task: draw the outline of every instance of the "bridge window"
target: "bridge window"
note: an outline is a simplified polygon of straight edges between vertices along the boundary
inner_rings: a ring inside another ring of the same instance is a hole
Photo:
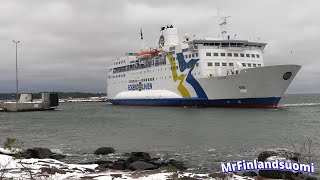
[[[198,65],[200,64],[196,63],[196,67],[200,66]]]
[[[185,55],[186,60],[188,57],[188,55]]]
[[[258,67],[261,67],[261,64],[258,64]]]
[[[212,66],[213,65],[212,62],[208,62],[207,64],[208,66]]]
[[[253,64],[253,67],[256,67],[256,64]]]
[[[252,67],[251,63],[248,63],[248,67]]]
[[[215,66],[220,66],[220,64],[221,63],[217,62],[216,61]]]
[[[222,43],[222,47],[229,47],[229,43]]]
[[[232,53],[227,53],[228,57],[232,57]]]
[[[219,56],[219,54],[217,53],[213,53],[214,56]]]
[[[256,54],[256,58],[260,58],[259,54]]]
[[[255,58],[255,54],[251,54],[251,57],[254,58]]]
[[[227,66],[227,63],[222,63],[222,66]]]
[[[234,66],[234,63],[229,63],[229,66]]]
[[[211,56],[211,54],[212,53],[208,52],[207,51],[206,56]]]
[[[196,57],[198,57],[198,53],[196,53]]]
[[[195,57],[195,54],[192,54],[192,57]]]
[[[242,53],[240,53],[240,57],[244,57],[244,54]]]
[[[223,53],[219,54],[223,57],[225,57],[225,53]]]
[[[234,57],[239,57],[239,54],[238,53],[234,53]]]
[[[246,63],[242,63],[242,66],[245,67],[246,67]]]
[[[250,58],[250,54],[246,54],[246,57]]]
[[[191,58],[191,54],[189,54],[189,58]]]

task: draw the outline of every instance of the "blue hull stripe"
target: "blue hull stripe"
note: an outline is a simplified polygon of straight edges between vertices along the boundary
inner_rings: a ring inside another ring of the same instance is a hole
[[[227,107],[276,107],[278,104],[281,98],[279,97],[268,97],[264,98],[252,98],[230,99],[222,99],[212,100],[196,98],[178,98],[156,99],[109,99],[108,101],[114,104],[119,105],[130,105],[153,106],[204,106]]]

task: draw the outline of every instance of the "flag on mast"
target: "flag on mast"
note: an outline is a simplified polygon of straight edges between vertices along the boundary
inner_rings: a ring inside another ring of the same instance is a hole
[[[143,40],[143,36],[142,29],[141,27],[140,30],[141,40]]]

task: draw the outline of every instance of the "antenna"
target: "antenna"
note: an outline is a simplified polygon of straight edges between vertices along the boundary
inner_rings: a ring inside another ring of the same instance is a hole
[[[220,28],[221,32],[221,35],[222,39],[225,39],[225,35],[227,32],[227,27],[226,29],[227,23],[227,18],[232,17],[230,16],[220,16],[220,12],[218,8],[217,14]]]
[[[142,26],[140,29],[141,43],[141,50],[142,52],[144,48],[143,37]]]

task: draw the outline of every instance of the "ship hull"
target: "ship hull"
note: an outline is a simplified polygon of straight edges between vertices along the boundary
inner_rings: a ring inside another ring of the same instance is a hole
[[[114,97],[110,97],[108,101],[116,105],[147,106],[192,106],[215,107],[235,107],[258,108],[276,108],[282,96],[302,66],[296,65],[277,65],[275,66],[268,66],[241,70],[239,74],[217,77],[210,77],[193,79],[193,81],[186,79],[185,88],[192,97],[183,97],[183,91],[179,91],[178,85],[173,85],[171,80],[167,80],[166,83],[153,83],[153,89],[137,91],[129,91],[125,90],[116,92]]]
[[[190,99],[184,98],[179,98],[157,99],[116,99],[110,100],[108,101],[116,105],[142,106],[178,106],[182,107],[187,106],[210,107],[222,107],[245,108],[276,108],[280,100],[280,97],[268,97],[264,98],[252,98],[230,99],[222,99],[212,100],[202,99],[188,98]]]

